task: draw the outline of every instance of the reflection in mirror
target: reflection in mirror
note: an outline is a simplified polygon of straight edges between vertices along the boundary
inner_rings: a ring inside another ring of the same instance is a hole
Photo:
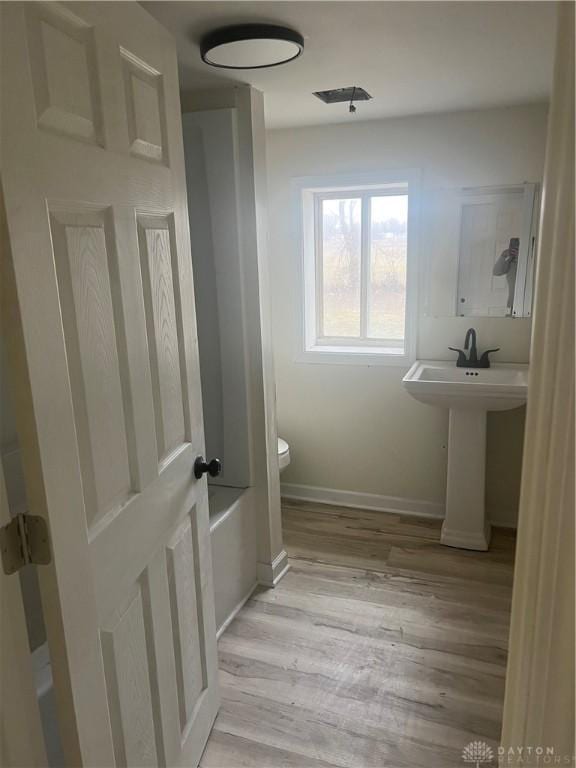
[[[431,315],[483,317],[530,317],[532,307],[532,289],[535,262],[536,230],[538,219],[538,185],[530,182],[519,185],[477,188],[465,188],[437,191],[432,210],[429,246],[430,272],[428,310]]]

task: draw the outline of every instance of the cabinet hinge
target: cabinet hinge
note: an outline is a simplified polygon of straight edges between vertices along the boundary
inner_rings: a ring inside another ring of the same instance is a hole
[[[48,529],[43,517],[24,514],[18,514],[7,524],[0,528],[0,551],[4,573],[8,575],[16,572],[27,564],[47,564],[51,562],[51,556]]]

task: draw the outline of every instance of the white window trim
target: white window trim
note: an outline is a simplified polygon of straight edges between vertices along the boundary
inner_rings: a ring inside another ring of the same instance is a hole
[[[418,231],[420,174],[418,170],[410,169],[345,175],[301,177],[293,180],[293,192],[295,199],[297,241],[299,245],[299,295],[304,297],[300,314],[299,345],[295,357],[295,362],[364,365],[409,366],[416,360],[418,289]],[[317,288],[318,280],[316,254],[315,207],[319,194],[347,191],[374,191],[385,190],[388,195],[394,189],[409,196],[407,239],[406,307],[404,343],[400,349],[398,343],[390,342],[383,346],[380,340],[318,338],[317,315]]]

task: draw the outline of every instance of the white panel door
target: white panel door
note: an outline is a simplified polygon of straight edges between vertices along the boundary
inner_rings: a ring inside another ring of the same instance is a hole
[[[41,488],[31,510],[48,518],[53,552],[53,565],[39,569],[65,753],[69,765],[112,766],[197,765],[218,707],[217,666],[206,481],[193,478],[194,459],[204,451],[197,345],[175,47],[168,33],[135,3],[2,3],[2,176],[25,350],[24,358],[33,424],[35,466],[27,469]]]

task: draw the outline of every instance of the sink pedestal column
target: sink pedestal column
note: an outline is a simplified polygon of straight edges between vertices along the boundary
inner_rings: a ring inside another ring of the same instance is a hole
[[[449,409],[449,433],[446,514],[441,533],[441,543],[450,546],[475,550],[487,550],[490,539],[490,524],[486,521],[485,504],[486,427],[487,411],[468,409]]]

